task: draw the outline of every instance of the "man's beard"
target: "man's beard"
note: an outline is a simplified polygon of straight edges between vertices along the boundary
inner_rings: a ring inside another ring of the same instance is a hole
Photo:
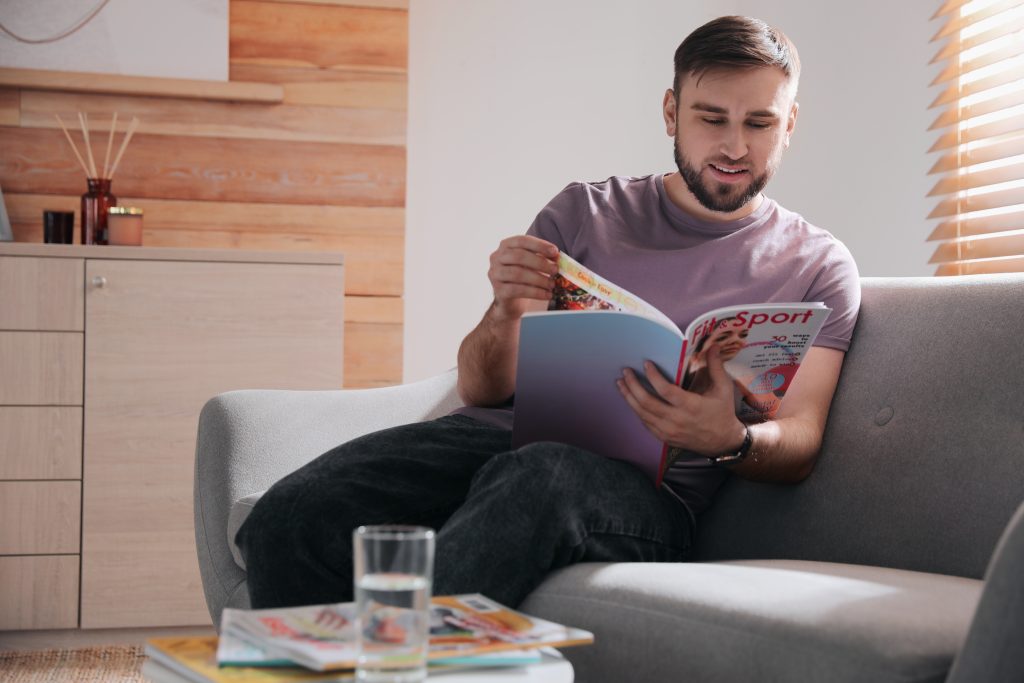
[[[675,140],[673,145],[675,162],[682,178],[690,191],[702,206],[711,211],[726,213],[731,213],[739,210],[759,194],[765,187],[772,174],[770,169],[760,176],[754,176],[743,192],[735,193],[736,187],[722,183],[717,183],[718,187],[714,190],[705,186],[702,181],[700,169],[691,166],[685,162],[681,155],[679,142]]]

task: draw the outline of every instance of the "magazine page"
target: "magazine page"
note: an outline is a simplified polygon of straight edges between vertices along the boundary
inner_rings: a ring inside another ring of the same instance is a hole
[[[517,651],[549,646],[558,647],[592,642],[593,634],[521,614],[479,594],[440,596],[433,598],[431,603],[429,658],[431,667],[458,665],[490,666],[527,663],[536,659]],[[309,668],[324,671],[354,668],[358,649],[354,602],[326,605],[260,610],[225,609],[222,618],[222,631],[228,623],[231,629],[241,631],[240,638],[263,650],[268,658],[287,658]],[[507,651],[505,658],[484,655]]]
[[[217,661],[220,666],[296,666],[295,662],[284,657],[274,656],[258,643],[254,637],[239,628],[234,621],[234,615],[238,613],[234,611],[223,615],[221,623],[221,629],[216,652]]]
[[[756,422],[771,419],[780,407],[783,398],[804,357],[831,311],[821,302],[798,302],[794,303],[751,305],[717,309],[697,318],[687,329],[687,347],[682,386],[691,391],[702,392],[711,383],[706,359],[711,347],[717,347],[727,372],[734,380],[738,418],[745,422]]]
[[[593,643],[593,635],[589,632],[548,621],[513,610],[480,594],[434,597],[432,605],[429,659],[453,659],[472,653],[498,652],[522,648],[553,647]]]
[[[159,637],[149,639],[145,647],[146,654],[154,660],[184,678],[196,681],[211,681],[215,683],[318,683],[355,680],[353,673],[323,673],[296,666],[263,668],[265,666],[221,667],[217,660],[218,637],[214,636],[198,637]]]
[[[269,657],[289,659],[309,668],[320,670],[349,669],[354,668],[358,651],[355,602],[334,604],[259,610],[225,609],[222,615],[222,623],[249,635],[249,642],[263,647]]]
[[[563,252],[559,252],[558,267],[550,310],[609,310],[630,312],[664,322],[675,328],[675,324],[659,310],[635,295],[607,280],[576,261]]]

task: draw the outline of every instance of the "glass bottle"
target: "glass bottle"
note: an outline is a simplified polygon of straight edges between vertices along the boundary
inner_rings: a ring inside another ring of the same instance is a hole
[[[110,192],[111,180],[103,178],[87,178],[88,190],[81,198],[81,244],[89,244],[106,245],[108,241],[107,218],[109,207],[117,205],[117,198]]]

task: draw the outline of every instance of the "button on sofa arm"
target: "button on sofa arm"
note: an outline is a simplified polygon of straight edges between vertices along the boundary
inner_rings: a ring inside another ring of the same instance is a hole
[[[199,420],[195,467],[194,504],[197,551],[207,603],[214,624],[218,624],[221,610],[226,606],[248,606],[244,570],[234,562],[225,532],[232,503],[268,488],[277,480],[340,443],[386,427],[429,419],[446,414],[460,404],[455,391],[456,371],[451,371],[422,381],[385,388],[324,391],[249,390],[229,392],[212,398],[203,408]]]
[[[986,572],[984,588],[965,643],[954,662],[947,683],[971,683],[983,681],[1024,681],[1024,503],[1017,510],[1000,539]]]

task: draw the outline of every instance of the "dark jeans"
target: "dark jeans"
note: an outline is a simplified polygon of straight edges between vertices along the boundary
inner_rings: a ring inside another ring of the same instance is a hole
[[[276,483],[257,503],[235,539],[246,561],[252,607],[259,608],[348,601],[353,599],[351,532],[363,524],[417,524],[436,528],[434,595],[480,592],[510,606],[517,606],[549,571],[581,561],[679,561],[687,558],[693,533],[686,508],[666,490],[659,490],[635,467],[563,444],[537,443],[511,451],[510,432],[463,416],[452,416],[381,431],[338,446]]]

